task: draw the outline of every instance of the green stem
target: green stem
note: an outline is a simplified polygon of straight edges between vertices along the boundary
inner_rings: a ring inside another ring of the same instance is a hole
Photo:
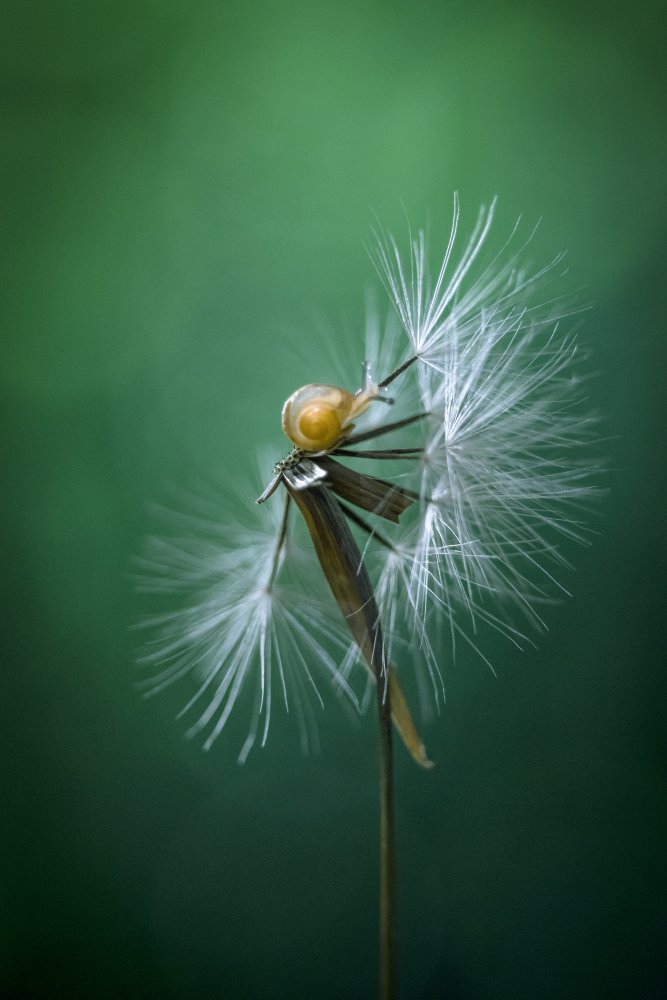
[[[396,957],[396,887],[395,864],[395,835],[393,805],[393,769],[391,705],[388,685],[379,680],[376,686],[378,701],[379,738],[380,846],[380,903],[379,926],[379,1000],[395,1000],[397,992]]]

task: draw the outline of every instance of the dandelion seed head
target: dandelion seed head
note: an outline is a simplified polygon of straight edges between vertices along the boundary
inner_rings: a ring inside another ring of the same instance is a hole
[[[344,501],[358,505],[368,520],[341,506],[360,540],[357,573],[369,571],[379,614],[372,638],[383,643],[380,660],[414,676],[424,715],[443,705],[446,664],[464,643],[494,669],[482,645],[487,630],[522,649],[532,630],[543,628],[543,607],[566,592],[560,580],[572,542],[586,542],[585,516],[599,464],[590,459],[597,421],[586,411],[584,358],[571,331],[572,304],[552,291],[562,257],[532,268],[524,260],[531,235],[522,240],[518,224],[496,254],[487,248],[496,202],[481,210],[469,238],[461,240],[458,202],[455,198],[452,226],[435,269],[425,232],[417,231],[404,254],[395,238],[378,228],[374,260],[390,302],[386,317],[373,294],[368,294],[359,357],[334,366],[347,374],[347,388],[314,383],[294,392],[285,405],[282,425],[297,448],[283,462],[262,459],[263,471],[274,467],[274,479],[261,496],[261,521],[235,525],[215,506],[190,517],[174,516],[168,535],[150,540],[143,558],[144,587],[170,597],[171,608],[149,620],[152,637],[143,660],[154,669],[150,692],[190,675],[196,689],[182,712],[190,719],[189,732],[212,746],[238,704],[249,704],[249,731],[239,757],[244,761],[254,744],[265,745],[275,701],[297,719],[302,750],[317,746],[316,712],[328,687],[362,711],[371,695],[354,693],[361,656],[357,634],[353,643],[300,531],[289,526],[278,498],[264,505],[288,475],[292,491],[333,490],[332,471],[337,462],[364,460],[364,476],[337,480]],[[388,424],[392,435],[366,452],[364,442],[384,435]],[[384,478],[373,479],[372,461],[381,459]],[[350,379],[364,361],[361,389]],[[398,498],[396,510],[388,511],[387,499]]]

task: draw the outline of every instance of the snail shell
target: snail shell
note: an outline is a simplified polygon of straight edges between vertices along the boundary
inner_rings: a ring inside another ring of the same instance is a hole
[[[373,385],[355,394],[329,384],[310,384],[295,391],[285,402],[282,412],[282,426],[286,435],[297,447],[309,452],[317,452],[329,450],[344,436],[352,430],[352,419],[362,413],[377,395],[377,388]]]

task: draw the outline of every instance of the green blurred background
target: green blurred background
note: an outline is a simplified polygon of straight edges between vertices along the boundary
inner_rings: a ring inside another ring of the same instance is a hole
[[[532,246],[539,262],[566,249],[573,288],[594,304],[581,333],[594,352],[593,404],[608,414],[609,497],[602,502],[594,547],[573,553],[572,600],[552,610],[537,653],[493,655],[499,678],[465,652],[447,669],[448,705],[425,736],[438,770],[421,775],[401,753],[397,759],[402,995],[407,998],[661,997],[664,822],[662,766],[664,615],[664,353],[666,212],[661,29],[655,5],[438,3],[226,3],[143,0],[4,1],[0,9],[2,212],[2,433],[4,440],[3,797],[0,956],[2,985],[18,997],[368,997],[375,993],[376,871],[375,736],[372,717],[353,730],[335,710],[322,716],[322,755],[300,758],[291,724],[277,711],[268,748],[236,767],[245,719],[236,721],[208,756],[173,721],[184,691],[146,702],[136,694],[132,624],[143,612],[131,580],[133,558],[150,523],[145,504],[201,477],[248,479],[259,441],[282,453],[278,409],[295,384],[289,344],[320,356],[315,314],[353,325],[361,315],[363,287],[374,277],[363,246],[373,209],[390,229],[404,232],[404,216],[446,234],[454,189],[460,192],[466,229],[482,201],[500,195],[496,234],[508,231],[517,215],[542,223]]]

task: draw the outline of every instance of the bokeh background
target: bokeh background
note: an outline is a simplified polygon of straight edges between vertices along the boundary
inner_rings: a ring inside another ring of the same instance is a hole
[[[355,330],[373,274],[364,246],[373,210],[395,231],[430,218],[434,234],[447,234],[453,190],[461,192],[464,228],[471,227],[479,204],[499,194],[497,233],[508,232],[516,217],[541,224],[531,246],[538,262],[567,250],[571,287],[592,304],[581,333],[593,352],[592,404],[605,413],[609,468],[593,546],[572,554],[578,569],[565,580],[574,598],[552,610],[537,652],[495,655],[498,679],[465,651],[447,668],[448,704],[425,736],[438,770],[421,775],[401,753],[397,758],[402,996],[426,999],[661,997],[664,836],[664,489],[665,237],[664,18],[653,4],[390,2],[229,4],[204,0],[60,0],[51,4],[4,0],[0,9],[2,213],[3,660],[2,671],[3,794],[0,957],[2,986],[15,997],[249,998],[373,996],[376,964],[376,809],[374,720],[352,729],[336,711],[322,716],[322,754],[303,760],[290,722],[277,712],[268,748],[235,765],[245,720],[235,723],[208,755],[173,720],[186,691],[143,702],[135,687],[135,624],[143,610],[132,583],[133,558],[151,524],[146,504],[200,478],[250,480],[259,441],[283,452],[278,410],[293,386],[292,347],[317,362],[322,340],[314,314]]]

